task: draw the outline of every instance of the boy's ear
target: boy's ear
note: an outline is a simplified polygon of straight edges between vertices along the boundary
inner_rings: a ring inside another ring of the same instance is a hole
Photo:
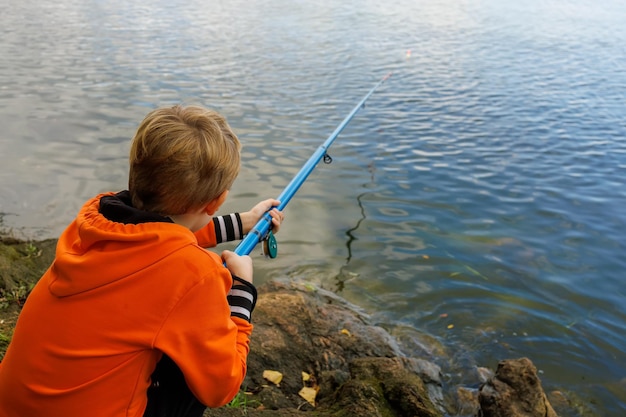
[[[216,198],[207,204],[205,208],[205,212],[209,215],[213,215],[225,201],[228,195],[229,190],[226,190]]]

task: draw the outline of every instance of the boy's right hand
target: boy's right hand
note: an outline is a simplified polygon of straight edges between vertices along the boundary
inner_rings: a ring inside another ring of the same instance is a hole
[[[238,255],[234,252],[227,250],[222,251],[222,258],[228,270],[234,275],[251,283],[253,282],[253,265],[252,258],[247,255]]]
[[[282,222],[284,219],[284,212],[277,209],[276,207],[280,205],[280,201],[275,199],[267,199],[257,204],[249,211],[240,213],[240,216],[242,221],[243,233],[246,234],[251,231],[258,221],[262,218],[265,213],[269,211],[272,221],[271,228],[274,234],[278,233]]]

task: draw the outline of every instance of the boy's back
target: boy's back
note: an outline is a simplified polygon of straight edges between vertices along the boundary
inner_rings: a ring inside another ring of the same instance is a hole
[[[151,374],[163,351],[168,353],[189,378],[191,387],[197,387],[194,395],[208,404],[218,404],[235,395],[245,372],[246,343],[237,349],[238,338],[250,334],[251,326],[242,320],[237,324],[244,333],[218,334],[224,323],[230,320],[226,296],[232,280],[218,256],[200,248],[191,230],[170,222],[154,222],[131,224],[111,222],[98,213],[100,196],[86,204],[77,219],[59,239],[56,260],[31,293],[20,316],[18,325],[0,372],[0,415],[12,416],[41,415],[43,409],[46,416],[142,416]],[[200,331],[195,336],[183,330],[191,323]],[[226,376],[237,370],[237,377],[229,383]],[[203,361],[207,369],[196,369]]]

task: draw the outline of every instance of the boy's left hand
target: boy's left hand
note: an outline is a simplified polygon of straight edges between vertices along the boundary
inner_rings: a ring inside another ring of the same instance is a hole
[[[273,233],[278,233],[282,222],[284,219],[284,212],[280,211],[276,208],[280,203],[280,201],[273,199],[267,199],[257,204],[249,211],[240,213],[244,233],[248,233],[267,211],[270,210],[269,213],[272,218],[272,229]]]

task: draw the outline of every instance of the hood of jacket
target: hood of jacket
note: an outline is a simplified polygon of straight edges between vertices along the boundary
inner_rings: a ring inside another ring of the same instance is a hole
[[[59,298],[78,294],[108,285],[124,279],[131,279],[136,274],[183,247],[198,244],[194,234],[188,229],[174,223],[169,218],[132,208],[128,191],[117,193],[109,193],[101,194],[86,202],[75,219],[62,234],[59,238],[55,259],[50,269],[49,291]]]

